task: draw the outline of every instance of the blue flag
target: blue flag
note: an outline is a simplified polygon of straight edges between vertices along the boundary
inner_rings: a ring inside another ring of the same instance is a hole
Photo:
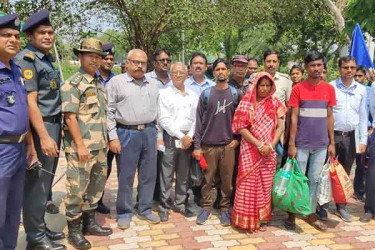
[[[356,58],[357,65],[361,65],[367,68],[367,69],[373,67],[373,63],[372,62],[367,48],[366,43],[359,24],[357,23],[356,22],[355,28],[352,35],[351,48],[350,55]]]

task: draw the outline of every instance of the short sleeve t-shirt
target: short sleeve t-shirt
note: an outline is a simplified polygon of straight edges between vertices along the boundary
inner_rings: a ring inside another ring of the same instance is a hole
[[[298,120],[296,140],[296,146],[301,149],[316,150],[322,149],[327,147],[329,143],[328,130],[328,122],[327,117],[328,111],[328,107],[332,107],[336,105],[335,89],[328,83],[321,81],[318,85],[313,85],[306,80],[294,86],[288,105],[290,107],[300,107]]]

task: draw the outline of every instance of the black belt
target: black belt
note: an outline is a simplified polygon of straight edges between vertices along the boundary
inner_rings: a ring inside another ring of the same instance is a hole
[[[118,123],[117,122],[116,127],[118,127],[126,129],[139,130],[139,131],[143,130],[148,127],[154,126],[155,124],[156,123],[152,122],[151,123],[135,125],[126,125]]]
[[[354,131],[346,131],[348,132],[340,131],[334,131],[334,135],[342,136],[347,137],[345,136],[350,136],[354,134]]]
[[[25,139],[27,132],[24,133],[24,134],[16,136],[10,135],[4,135],[0,136],[0,144],[17,143],[22,143]]]
[[[54,123],[61,123],[62,117],[61,115],[57,115],[53,116],[43,117],[43,121],[45,122]]]

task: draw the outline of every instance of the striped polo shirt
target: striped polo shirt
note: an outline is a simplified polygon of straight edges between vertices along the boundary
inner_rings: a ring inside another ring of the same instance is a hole
[[[306,80],[294,86],[288,105],[290,107],[299,107],[300,109],[298,120],[296,140],[296,147],[309,150],[319,150],[327,147],[329,143],[328,130],[327,113],[328,107],[332,107],[336,105],[335,89],[328,83],[323,81],[316,85],[313,85]]]

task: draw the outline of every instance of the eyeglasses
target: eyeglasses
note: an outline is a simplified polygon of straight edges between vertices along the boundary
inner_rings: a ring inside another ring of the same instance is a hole
[[[358,68],[354,66],[350,67],[351,66],[343,66],[340,68],[347,70],[352,69],[350,70],[355,70]]]
[[[188,73],[185,71],[171,71],[171,75],[172,74],[177,76],[178,75],[185,75]]]
[[[165,59],[158,59],[157,61],[161,63],[163,62],[170,63],[171,63],[171,60],[167,58],[163,58]]]
[[[136,60],[129,60],[129,61],[132,65],[136,67],[140,65],[143,67],[147,67],[147,62],[144,62]]]

